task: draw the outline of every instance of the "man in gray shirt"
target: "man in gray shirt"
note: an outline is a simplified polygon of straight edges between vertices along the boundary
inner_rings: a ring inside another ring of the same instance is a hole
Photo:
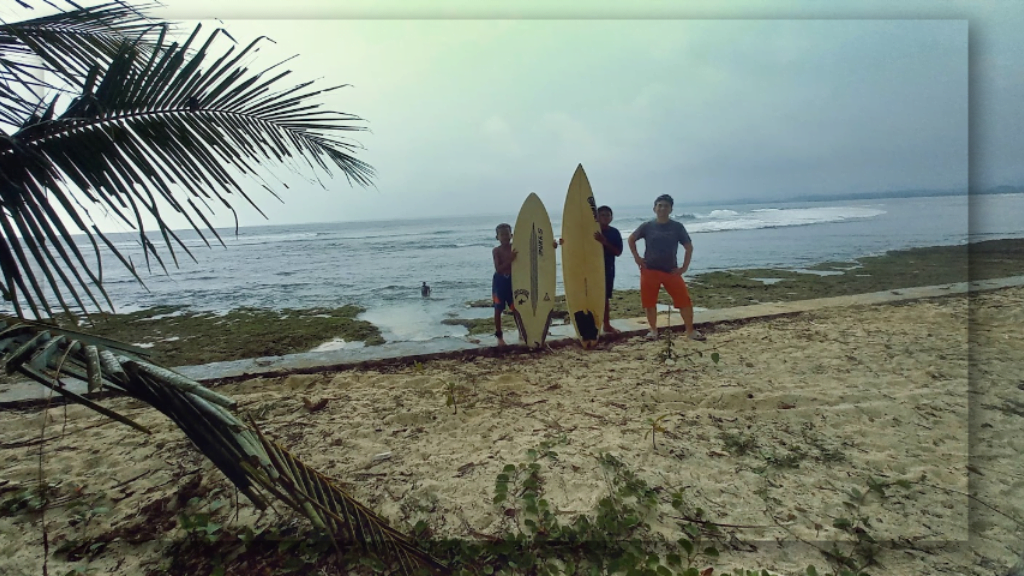
[[[682,223],[669,219],[674,203],[672,197],[666,194],[658,197],[654,205],[655,219],[642,224],[629,236],[628,243],[635,260],[640,269],[640,282],[641,302],[646,314],[650,328],[649,338],[654,339],[658,338],[656,305],[660,289],[663,285],[679,312],[685,325],[687,338],[704,341],[704,336],[693,328],[693,306],[685,282],[682,277],[689,267],[693,249],[690,237]],[[677,266],[677,251],[680,244],[684,246],[685,254],[682,266]],[[644,258],[639,257],[635,241],[642,238],[645,242]]]

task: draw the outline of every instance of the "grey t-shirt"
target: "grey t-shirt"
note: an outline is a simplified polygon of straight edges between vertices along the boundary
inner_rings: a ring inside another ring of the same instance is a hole
[[[690,243],[691,239],[683,224],[674,220],[661,224],[654,220],[650,220],[640,225],[634,232],[637,239],[643,238],[645,242],[644,259],[647,268],[666,272],[670,272],[678,267],[677,258],[678,245]]]

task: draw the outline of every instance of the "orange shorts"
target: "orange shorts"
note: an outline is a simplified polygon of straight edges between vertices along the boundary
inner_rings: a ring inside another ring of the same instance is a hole
[[[640,290],[642,307],[647,308],[655,307],[661,286],[665,287],[666,291],[672,299],[675,308],[687,308],[692,307],[692,302],[685,282],[682,276],[661,271],[644,268],[640,272]]]

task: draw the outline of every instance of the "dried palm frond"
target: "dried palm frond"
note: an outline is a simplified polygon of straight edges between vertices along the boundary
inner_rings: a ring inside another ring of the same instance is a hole
[[[236,402],[176,372],[148,362],[143,349],[42,323],[10,318],[0,322],[0,353],[6,373],[20,373],[66,397],[147,434],[148,429],[126,417],[68,389],[62,377],[66,375],[87,383],[90,392],[113,391],[145,402],[171,419],[253,504],[263,510],[267,505],[260,488],[308,518],[315,527],[325,530],[341,549],[359,544],[363,552],[394,560],[403,574],[411,574],[420,566],[439,573],[447,572],[447,567],[419,548],[409,539],[326,477],[303,463],[283,447],[266,437],[252,420],[247,425],[233,414]]]

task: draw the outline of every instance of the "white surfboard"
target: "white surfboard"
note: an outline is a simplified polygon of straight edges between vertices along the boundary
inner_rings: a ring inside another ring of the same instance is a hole
[[[556,284],[556,267],[553,235],[549,215],[541,200],[535,193],[531,193],[523,203],[514,227],[512,246],[517,254],[512,264],[512,279],[514,315],[524,342],[533,349],[542,346],[547,335],[554,303]]]

